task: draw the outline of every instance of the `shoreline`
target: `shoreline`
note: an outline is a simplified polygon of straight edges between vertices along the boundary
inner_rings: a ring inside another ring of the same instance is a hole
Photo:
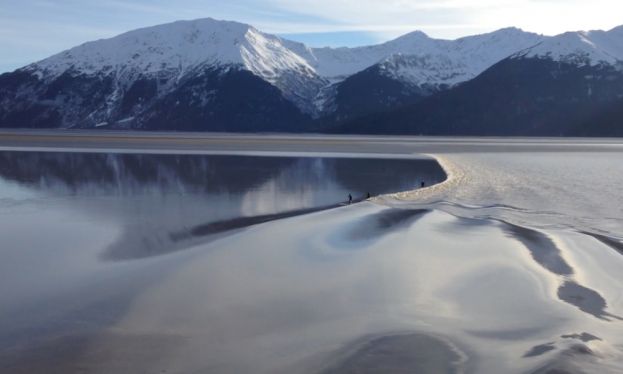
[[[412,157],[416,154],[447,153],[498,152],[616,152],[623,151],[623,139],[611,138],[513,138],[454,137],[381,136],[357,135],[283,134],[181,133],[119,131],[103,132],[84,130],[12,130],[0,129],[0,150],[25,150],[102,152],[183,153],[221,153],[226,154],[246,152],[253,155],[262,154],[291,153],[303,154],[308,153],[317,153],[379,155],[401,155]]]

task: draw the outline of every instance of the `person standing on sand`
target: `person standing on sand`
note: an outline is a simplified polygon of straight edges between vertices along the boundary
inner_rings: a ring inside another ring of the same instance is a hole
[[[425,187],[425,183],[423,180],[421,183],[421,188],[424,188]]]
[[[347,203],[352,204],[352,195],[350,194],[348,195],[349,201],[349,202]]]

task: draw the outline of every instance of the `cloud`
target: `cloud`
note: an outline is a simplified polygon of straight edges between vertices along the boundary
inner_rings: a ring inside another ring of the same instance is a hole
[[[129,30],[178,20],[208,17],[233,20],[251,24],[266,32],[291,35],[310,42],[328,43],[332,35],[346,44],[356,44],[368,40],[386,40],[414,30],[421,30],[434,37],[451,38],[490,31],[509,26],[516,26],[525,30],[552,35],[571,30],[610,29],[620,24],[623,4],[620,0],[361,0],[178,0],[174,2],[163,0],[0,0],[0,49],[3,53],[5,67],[8,61],[18,61],[11,67],[16,67],[89,40],[110,37]]]
[[[555,34],[571,30],[586,29],[611,28],[622,22],[620,16],[623,6],[620,0],[594,0],[590,1],[570,0],[387,0],[383,1],[371,0],[300,0],[295,2],[288,0],[268,0],[272,7],[289,11],[297,11],[312,15],[321,15],[333,21],[333,28],[338,27],[343,31],[351,27],[358,30],[365,28],[369,30],[421,29],[435,36],[450,37],[465,36],[464,28],[455,25],[467,25],[469,29],[493,30],[500,27],[517,26],[532,31],[549,34]]]

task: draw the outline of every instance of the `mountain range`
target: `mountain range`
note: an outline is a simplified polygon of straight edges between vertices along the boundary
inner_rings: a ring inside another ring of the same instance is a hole
[[[353,48],[314,48],[262,32],[249,25],[207,18],[190,21],[182,21],[131,31],[112,38],[89,42],[0,76],[0,128],[74,128],[197,131],[262,132],[266,131],[447,135],[486,135],[623,136],[623,26],[607,31],[570,32],[555,36],[543,36],[513,28],[452,40],[435,39],[417,31],[379,45]]]

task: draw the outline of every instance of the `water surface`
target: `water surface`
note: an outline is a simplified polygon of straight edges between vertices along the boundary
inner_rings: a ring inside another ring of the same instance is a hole
[[[432,160],[351,159],[347,158],[118,155],[8,152],[0,154],[2,260],[0,264],[0,372],[334,373],[341,372],[496,373],[620,373],[623,369],[623,279],[621,192],[623,176],[618,152],[563,152],[558,148],[538,154],[529,145],[523,153],[517,144],[511,153],[459,153],[449,145],[430,145],[450,174],[450,180]],[[357,199],[369,193],[388,196],[342,207],[349,193]],[[421,180],[430,188],[418,189]]]
[[[82,364],[87,372],[152,369],[154,355],[167,356],[193,333],[169,333],[178,319],[172,315],[154,332],[124,334],[122,339],[111,334],[130,315],[134,304],[160,283],[202,258],[216,256],[221,251],[237,251],[222,242],[252,226],[302,215],[346,206],[349,193],[356,202],[381,194],[417,188],[422,183],[430,185],[443,181],[446,175],[433,159],[400,159],[181,155],[38,152],[0,152],[0,297],[0,367],[4,373],[37,371],[56,372],[79,371]],[[211,315],[207,307],[184,304],[201,295],[201,288],[216,286],[226,293],[233,289],[228,280],[206,280],[207,286],[169,294],[162,299],[190,313],[206,314],[209,324],[218,325],[226,315]],[[109,352],[111,358],[91,357],[87,347],[121,339],[121,351]],[[288,232],[272,235],[274,243],[253,245],[239,254],[241,262],[276,245]],[[124,352],[131,352],[135,345],[140,346],[126,369],[107,367]],[[220,271],[237,271],[234,264],[220,263],[215,257],[214,263]],[[276,334],[289,322],[285,314],[282,321],[277,318],[274,325]],[[280,315],[282,306],[267,307],[265,312]],[[145,321],[158,316],[157,308],[142,317]],[[279,269],[276,263],[264,269],[269,275]],[[203,323],[190,328],[205,333]],[[172,371],[193,368],[189,366],[172,367]],[[237,323],[243,324],[246,318],[242,316]]]

